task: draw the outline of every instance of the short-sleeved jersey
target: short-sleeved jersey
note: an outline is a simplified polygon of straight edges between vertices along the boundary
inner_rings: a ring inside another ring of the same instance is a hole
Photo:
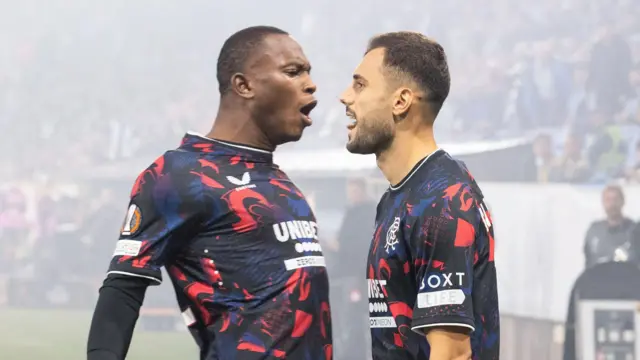
[[[366,274],[368,285],[373,360],[428,360],[430,352],[425,330],[431,327],[454,326],[469,328],[474,360],[497,360],[499,356],[499,318],[494,249],[493,227],[480,190],[463,163],[452,158],[444,150],[438,150],[417,164],[402,182],[387,190],[378,204],[375,229],[369,253]]]
[[[273,162],[271,152],[214,140],[188,133],[178,149],[167,152],[140,174],[133,187],[129,206],[108,274],[121,274],[146,278],[153,283],[161,283],[161,267],[165,267],[172,281],[183,316],[201,349],[201,359],[211,360],[290,359],[319,360],[332,359],[332,347],[328,279],[324,259],[318,239],[318,230],[314,214],[301,192]]]

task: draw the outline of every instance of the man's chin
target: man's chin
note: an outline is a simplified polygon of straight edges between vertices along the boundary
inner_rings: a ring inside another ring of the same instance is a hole
[[[373,154],[376,152],[374,148],[373,147],[351,141],[349,141],[346,145],[346,149],[351,153],[364,155]]]
[[[276,145],[281,145],[292,142],[296,142],[300,140],[302,137],[303,131],[301,130],[298,132],[292,132],[285,135],[282,135],[278,140],[278,144]]]

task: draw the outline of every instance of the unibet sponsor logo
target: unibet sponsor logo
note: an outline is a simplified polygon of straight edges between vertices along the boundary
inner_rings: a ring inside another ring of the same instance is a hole
[[[386,299],[385,293],[387,281],[380,279],[368,279],[368,292],[369,302],[370,324],[370,328],[396,328],[397,326],[393,316],[376,316],[379,315],[388,314],[389,308]]]
[[[465,273],[461,272],[457,272],[455,273],[450,273],[432,274],[425,277],[422,281],[420,288],[420,290],[424,290],[427,286],[432,289],[435,289],[443,287],[452,287],[454,286],[459,287],[463,286],[463,281]]]
[[[370,279],[368,279],[368,295],[369,299],[381,299],[385,298],[384,291],[384,287],[386,286],[387,282],[386,280]]]
[[[273,225],[273,229],[276,239],[281,242],[285,242],[289,240],[306,239],[312,239],[317,240],[318,238],[317,224],[312,221],[295,220],[291,221],[281,222]]]

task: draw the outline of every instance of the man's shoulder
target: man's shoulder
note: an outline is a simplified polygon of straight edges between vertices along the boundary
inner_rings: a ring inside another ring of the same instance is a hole
[[[193,189],[201,187],[206,181],[203,170],[207,165],[199,154],[179,149],[170,150],[157,157],[154,161],[138,174],[132,190],[131,197],[143,191],[148,192],[150,191],[159,195],[162,189],[178,193],[192,193]]]
[[[415,175],[417,185],[413,188],[419,188],[423,192],[432,193],[443,192],[451,187],[462,186],[477,187],[473,176],[463,161],[453,157],[446,152],[442,151],[429,166],[421,167]]]

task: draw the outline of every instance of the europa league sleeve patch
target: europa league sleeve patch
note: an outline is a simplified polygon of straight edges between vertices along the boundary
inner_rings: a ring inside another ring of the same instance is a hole
[[[121,236],[132,236],[136,235],[140,228],[142,220],[142,216],[140,208],[136,204],[131,204],[128,209],[127,214],[121,229]]]

